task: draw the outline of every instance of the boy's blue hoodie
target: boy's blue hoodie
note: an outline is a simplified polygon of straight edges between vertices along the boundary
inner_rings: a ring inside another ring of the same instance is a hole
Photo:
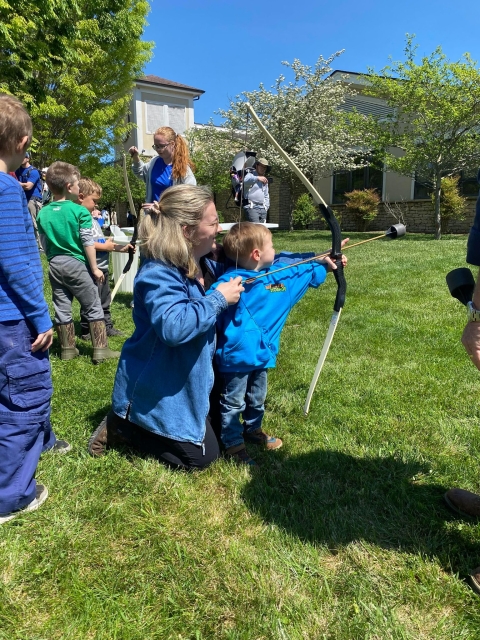
[[[228,269],[212,287],[211,291],[222,282],[227,282],[232,278],[241,276],[243,280],[263,274],[267,274],[250,284],[245,284],[245,289],[236,305],[232,305],[217,318],[217,347],[215,356],[220,372],[248,372],[254,369],[275,368],[281,331],[293,306],[303,297],[309,287],[317,287],[324,282],[327,272],[324,265],[314,262],[300,265],[269,275],[269,271],[275,271],[281,267],[290,264],[292,259],[276,261],[273,266],[259,272],[237,268]]]

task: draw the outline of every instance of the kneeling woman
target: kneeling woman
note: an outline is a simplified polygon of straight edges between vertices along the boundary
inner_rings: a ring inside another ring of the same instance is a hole
[[[123,346],[114,385],[111,411],[94,433],[88,446],[91,455],[102,455],[107,445],[125,444],[155,457],[171,466],[190,469],[206,467],[219,456],[218,444],[208,419],[209,395],[214,379],[212,365],[215,342],[215,325],[217,317],[229,305],[237,302],[243,289],[240,277],[220,285],[206,298],[199,260],[213,250],[219,225],[212,194],[208,188],[189,185],[177,185],[165,191],[160,200],[141,222],[139,232],[145,259],[135,281],[133,318],[135,325],[134,333]]]

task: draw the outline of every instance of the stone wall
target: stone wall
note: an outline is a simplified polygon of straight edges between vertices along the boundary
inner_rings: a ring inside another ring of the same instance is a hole
[[[435,225],[433,207],[430,200],[414,200],[394,203],[388,203],[389,208],[393,210],[393,215],[388,210],[384,203],[380,203],[378,216],[368,225],[366,230],[371,231],[384,230],[395,223],[394,215],[407,226],[407,230],[411,233],[420,233],[435,234]],[[468,198],[466,202],[466,216],[464,220],[451,221],[446,232],[451,233],[468,233],[474,219],[476,198]],[[333,205],[332,208],[341,221],[342,231],[359,231],[359,226],[353,215],[346,211],[345,205]],[[324,224],[317,220],[311,228],[324,228]]]

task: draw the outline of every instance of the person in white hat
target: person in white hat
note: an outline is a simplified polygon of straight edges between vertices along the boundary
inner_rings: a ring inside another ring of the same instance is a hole
[[[259,158],[255,163],[254,168],[251,172],[246,174],[243,180],[244,211],[249,222],[258,222],[265,223],[270,203],[268,180],[266,175],[270,168],[268,161],[264,158]]]

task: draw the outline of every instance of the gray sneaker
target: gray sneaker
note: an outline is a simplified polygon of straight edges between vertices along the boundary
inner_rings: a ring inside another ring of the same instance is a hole
[[[48,450],[51,451],[55,453],[63,454],[69,452],[72,448],[71,444],[64,440],[58,439],[57,439],[55,443],[51,449]]]
[[[12,519],[21,514],[28,512],[37,510],[40,506],[44,503],[48,496],[48,489],[43,485],[37,483],[36,488],[36,497],[24,508],[3,516],[0,516],[0,525]]]

